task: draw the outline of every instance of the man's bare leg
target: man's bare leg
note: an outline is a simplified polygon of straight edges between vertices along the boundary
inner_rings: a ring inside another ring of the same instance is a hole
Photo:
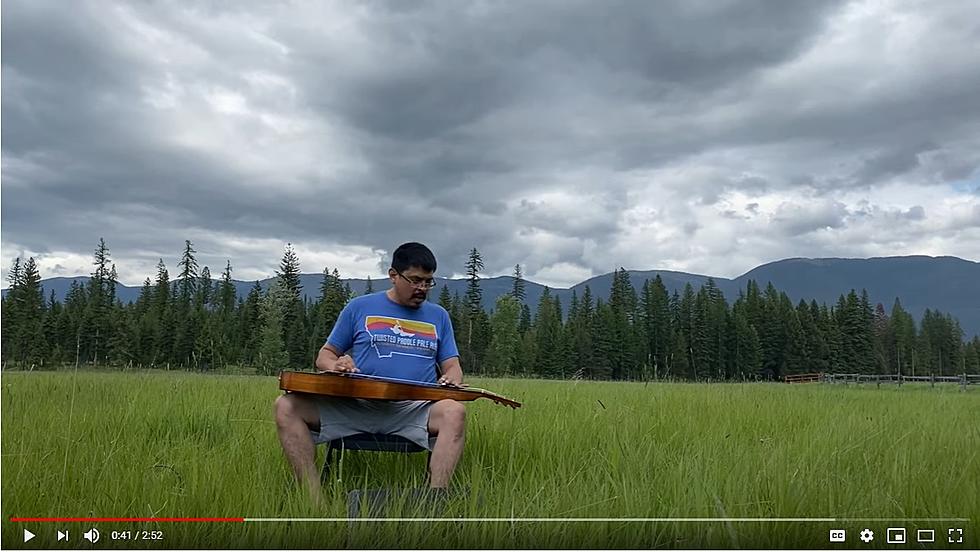
[[[429,434],[436,435],[436,441],[432,451],[430,462],[430,488],[444,488],[448,486],[456,466],[463,450],[465,438],[465,407],[459,402],[447,399],[439,401],[430,408],[428,423]]]
[[[319,411],[314,401],[295,394],[285,394],[276,399],[274,409],[278,436],[287,459],[299,483],[307,488],[313,501],[319,501],[321,494],[320,483],[315,461],[315,444],[310,434],[311,430],[316,431],[320,428]]]

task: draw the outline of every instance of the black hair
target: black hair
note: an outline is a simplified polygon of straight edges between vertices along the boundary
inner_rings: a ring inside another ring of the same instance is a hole
[[[423,244],[415,242],[409,242],[401,245],[394,251],[392,258],[392,267],[397,271],[402,272],[412,267],[416,267],[426,272],[435,272],[437,265],[435,257],[431,250]]]

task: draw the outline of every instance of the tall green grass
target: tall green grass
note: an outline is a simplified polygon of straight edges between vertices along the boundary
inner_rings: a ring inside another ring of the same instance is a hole
[[[521,380],[472,380],[476,384],[524,402],[516,411],[481,400],[468,405],[467,443],[455,482],[470,489],[469,497],[449,502],[439,517],[522,518],[770,517],[897,518],[971,518],[973,523],[929,522],[897,524],[937,529],[937,547],[944,547],[947,527],[966,526],[966,546],[977,547],[976,521],[980,514],[980,391],[952,386],[855,387],[821,385],[604,383]],[[278,393],[276,378],[175,373],[5,373],[2,379],[3,547],[53,547],[56,529],[69,529],[74,546],[88,545],[80,535],[93,524],[10,523],[10,517],[345,517],[348,490],[422,487],[425,483],[425,454],[348,453],[325,490],[326,504],[315,508],[294,484],[276,437],[271,405]],[[788,523],[540,522],[340,523],[151,524],[101,523],[99,547],[234,548],[515,548],[826,547],[829,528],[847,528],[850,548],[864,547],[856,533],[869,526],[880,536],[869,547],[884,547],[885,522]],[[164,541],[151,543],[111,541],[110,530],[163,529]],[[40,536],[24,545],[23,527]]]

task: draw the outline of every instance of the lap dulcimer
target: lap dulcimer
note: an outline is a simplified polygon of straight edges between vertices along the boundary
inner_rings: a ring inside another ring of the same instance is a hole
[[[281,371],[279,375],[279,388],[285,391],[305,393],[328,396],[388,400],[432,400],[452,399],[459,401],[471,401],[480,398],[486,398],[502,405],[519,408],[521,403],[481,389],[418,382],[354,373]]]

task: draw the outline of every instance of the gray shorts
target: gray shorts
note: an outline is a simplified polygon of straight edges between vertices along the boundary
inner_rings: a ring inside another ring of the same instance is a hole
[[[434,403],[430,401],[401,401],[375,400],[335,397],[315,398],[319,410],[320,428],[319,432],[310,431],[314,442],[320,444],[358,433],[392,434],[401,436],[431,451],[436,438],[429,435],[428,428],[429,409]]]

